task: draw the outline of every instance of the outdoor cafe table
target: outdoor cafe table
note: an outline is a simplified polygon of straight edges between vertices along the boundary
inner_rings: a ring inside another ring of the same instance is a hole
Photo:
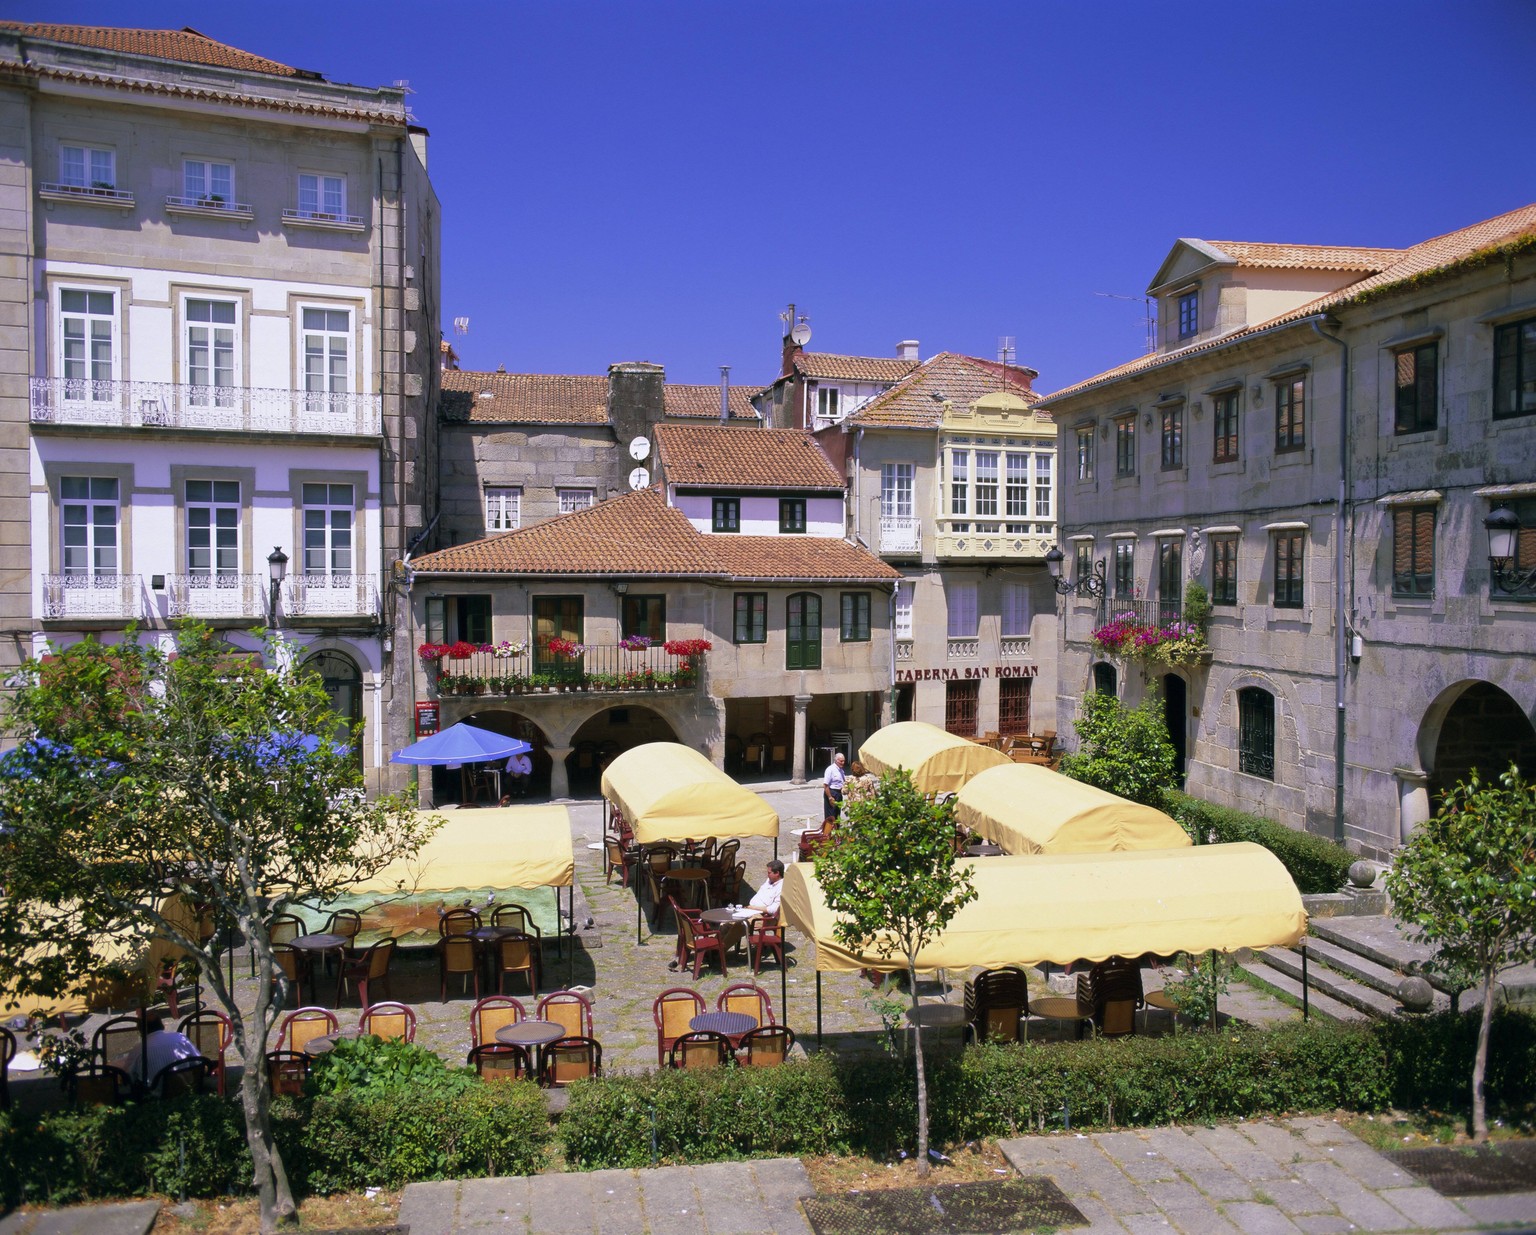
[[[712,1032],[721,1034],[733,1040],[757,1027],[758,1023],[755,1018],[745,1013],[717,1012],[695,1015],[689,1022],[690,1030],[697,1032]]]
[[[663,884],[670,883],[678,883],[680,893],[682,883],[704,883],[703,894],[704,903],[708,905],[708,884],[711,874],[707,869],[700,867],[682,867],[670,869],[665,872],[662,878]]]
[[[558,1023],[541,1019],[528,1019],[498,1029],[495,1035],[498,1042],[508,1045],[520,1046],[541,1057],[542,1048],[568,1035],[566,1027]],[[542,1071],[542,1063],[540,1058],[535,1060],[535,1073]]]
[[[1029,1010],[1031,1014],[1047,1019],[1076,1022],[1077,1036],[1082,1037],[1084,1024],[1092,1019],[1092,1009],[1084,1009],[1075,997],[1047,997],[1029,1001]]]
[[[316,933],[297,937],[292,940],[290,946],[303,951],[321,954],[330,951],[344,949],[348,942],[347,937],[338,934],[326,933]]]
[[[366,1034],[360,1028],[352,1028],[331,1034],[314,1037],[305,1042],[303,1052],[310,1056],[319,1056],[330,1052],[341,1038],[359,1039],[365,1036],[372,1037],[376,1035]]]

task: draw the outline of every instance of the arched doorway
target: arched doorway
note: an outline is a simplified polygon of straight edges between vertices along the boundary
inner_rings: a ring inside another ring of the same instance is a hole
[[[591,717],[580,726],[572,738],[572,749],[565,762],[572,797],[599,794],[602,771],[613,758],[631,748],[651,742],[678,741],[675,731],[666,718],[650,708],[641,706],[609,707]]]
[[[1431,810],[1438,810],[1446,792],[1476,768],[1485,780],[1498,775],[1514,762],[1525,777],[1536,776],[1536,729],[1515,699],[1494,684],[1481,681],[1470,684],[1452,703],[1441,721],[1429,770],[1428,786]]]
[[[312,655],[303,662],[304,668],[318,674],[339,722],[333,738],[338,741],[351,741],[354,734],[358,739],[355,748],[361,754],[361,741],[356,729],[362,718],[362,674],[356,663],[344,653],[332,650],[325,650]]]
[[[1187,682],[1178,674],[1166,674],[1162,680],[1164,707],[1164,719],[1175,753],[1175,770],[1181,786],[1185,778],[1186,770],[1188,724],[1187,697]]]
[[[538,725],[520,714],[497,710],[488,710],[467,715],[462,720],[479,728],[522,739],[533,747],[530,756],[533,766],[528,793],[530,798],[545,798],[549,796],[551,759],[548,753],[549,740]],[[434,800],[439,802],[458,801],[461,792],[459,771],[435,766],[432,770]]]

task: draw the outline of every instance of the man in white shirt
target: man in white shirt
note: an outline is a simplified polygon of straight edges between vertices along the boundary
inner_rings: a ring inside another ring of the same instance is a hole
[[[824,773],[824,822],[836,819],[840,812],[846,778],[844,768],[846,760],[844,754],[838,750]]]
[[[527,795],[532,769],[531,759],[528,752],[523,752],[510,757],[505,764],[505,773],[511,780],[503,801],[512,796],[523,797]]]
[[[765,880],[748,903],[747,909],[753,911],[752,916],[744,922],[729,922],[720,927],[723,944],[728,951],[736,949],[744,939],[749,925],[754,925],[761,916],[779,914],[781,905],[784,864],[779,859],[772,859],[767,863]],[[675,961],[668,965],[670,970],[678,966]]]
[[[192,1041],[179,1032],[166,1029],[162,1018],[151,1018],[146,1025],[146,1036],[142,1048],[137,1046],[111,1061],[139,1082],[153,1081],[164,1068],[180,1060],[200,1057],[200,1052]]]

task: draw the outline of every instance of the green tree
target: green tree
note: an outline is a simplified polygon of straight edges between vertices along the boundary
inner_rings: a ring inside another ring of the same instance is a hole
[[[268,651],[274,671],[232,650],[205,627],[189,625],[178,631],[174,655],[131,638],[110,647],[89,639],[23,668],[13,684],[6,729],[24,741],[8,758],[0,782],[0,886],[0,967],[22,995],[53,996],[103,967],[97,954],[104,939],[167,942],[191,958],[211,999],[231,1017],[243,1072],[240,1093],[264,1232],[294,1218],[295,1204],[270,1120],[265,1046],[289,992],[270,939],[271,921],[298,904],[317,905],[418,848],[439,821],[422,819],[402,797],[366,802],[352,753],[331,740],[339,723],[317,676],[292,669],[291,649],[275,639]],[[254,1004],[241,1008],[219,964],[219,937],[203,940],[199,917],[237,934],[251,948],[258,980]]]
[[[907,770],[899,769],[883,774],[870,795],[847,803],[833,842],[817,853],[816,877],[829,908],[839,917],[833,932],[839,943],[853,950],[889,958],[899,954],[905,960],[913,1011],[918,1109],[917,1169],[920,1177],[928,1173],[929,1117],[916,970],[919,951],[942,932],[958,910],[976,897],[969,868],[955,862],[956,828],[951,800],[934,804],[917,791]]]
[[[1437,947],[1441,971],[1476,974],[1482,988],[1481,1019],[1473,1066],[1471,1125],[1475,1141],[1487,1140],[1487,1123],[1484,1084],[1497,978],[1502,969],[1536,959],[1536,784],[1526,781],[1513,764],[1494,785],[1482,781],[1476,772],[1449,792],[1442,809],[1415,832],[1396,858],[1386,882],[1395,915],[1414,928],[1418,940]]]
[[[1162,809],[1166,790],[1177,788],[1176,756],[1158,695],[1150,693],[1137,708],[1127,708],[1113,695],[1095,692],[1084,696],[1074,727],[1080,741],[1079,751],[1062,757],[1059,768],[1063,774],[1142,804]]]

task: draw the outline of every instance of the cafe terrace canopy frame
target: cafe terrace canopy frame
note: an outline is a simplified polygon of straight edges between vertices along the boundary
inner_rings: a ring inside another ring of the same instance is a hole
[[[909,771],[919,792],[928,795],[957,793],[971,778],[989,768],[1011,765],[1007,755],[924,722],[897,722],[878,730],[867,739],[859,751],[859,758],[869,771],[877,775],[899,767]]]
[[[956,821],[992,841],[1012,855],[1188,849],[1192,842],[1185,830],[1166,813],[1069,778],[1040,765],[1010,763],[980,772],[959,791],[955,804]]]
[[[615,757],[601,777],[602,796],[621,810],[639,845],[663,842],[759,836],[778,840],[779,816],[761,797],[739,785],[699,752],[678,743],[657,742],[635,747]]]

